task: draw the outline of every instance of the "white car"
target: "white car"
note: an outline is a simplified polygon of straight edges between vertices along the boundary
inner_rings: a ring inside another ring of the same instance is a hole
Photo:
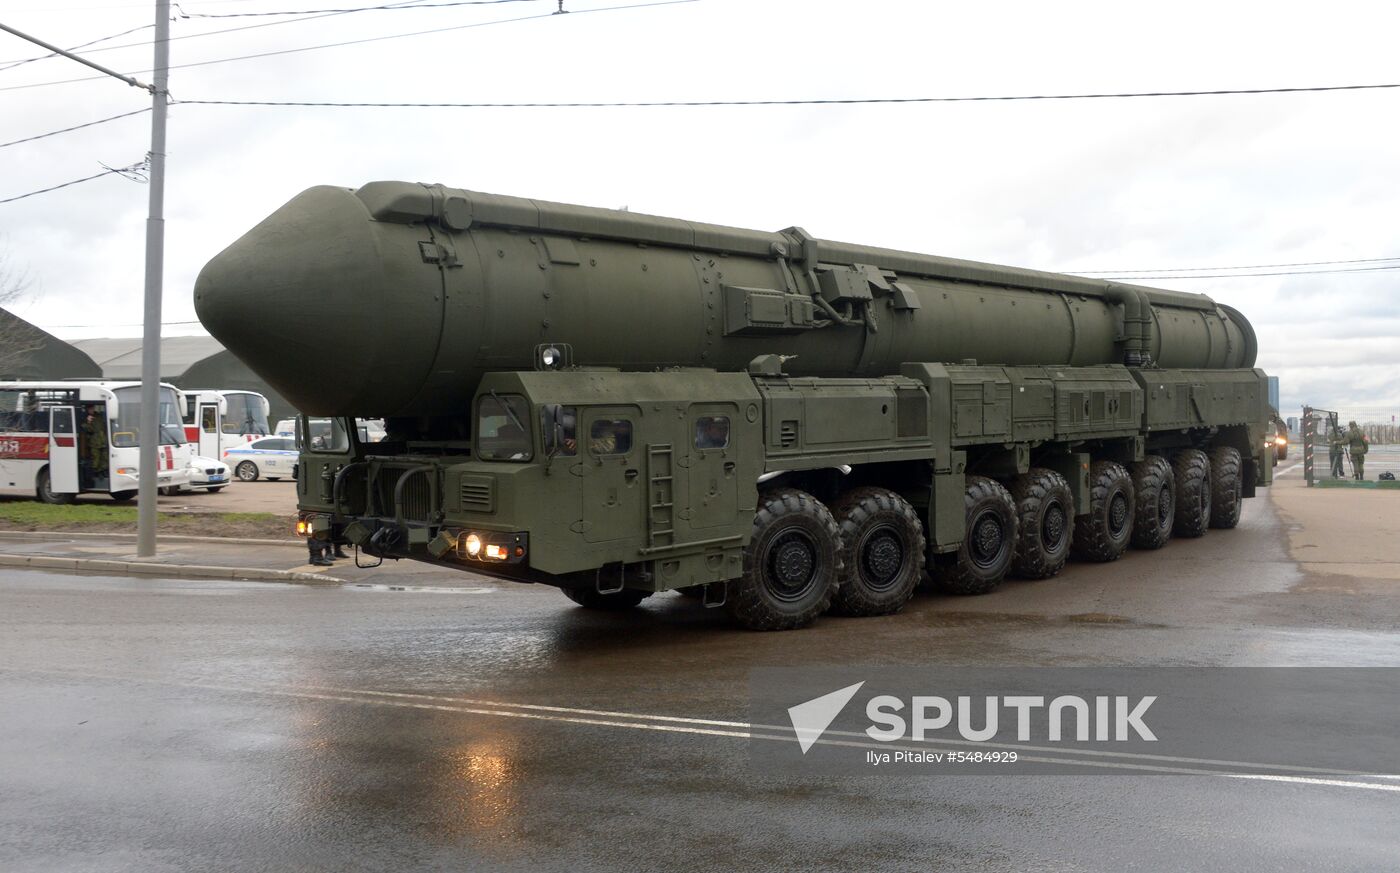
[[[276,436],[267,436],[227,450],[223,454],[223,461],[232,468],[234,475],[241,481],[250,482],[263,477],[273,481],[283,478],[293,478],[298,457],[294,439]]]
[[[228,465],[213,458],[202,456],[192,456],[189,463],[190,480],[187,487],[180,490],[204,489],[211,493],[217,493],[231,482],[231,473]]]
[[[359,432],[359,438],[362,443],[378,442],[386,438],[386,431],[383,419],[356,419]],[[278,421],[275,430],[277,436],[296,438],[296,419],[283,419]],[[316,421],[325,421],[323,418]]]
[[[195,455],[191,457],[187,465],[188,482],[177,485],[163,486],[159,488],[160,495],[173,496],[182,493],[187,493],[200,488],[210,493],[217,493],[229,484],[231,480],[230,468],[225,464],[213,458]]]

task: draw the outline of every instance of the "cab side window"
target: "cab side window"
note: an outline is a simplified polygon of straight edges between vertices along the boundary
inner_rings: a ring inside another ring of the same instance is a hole
[[[695,431],[695,447],[702,450],[709,449],[721,449],[729,446],[730,421],[727,416],[705,416],[697,419]]]
[[[590,452],[595,455],[624,455],[631,451],[632,443],[632,423],[627,420],[597,420],[590,425],[589,442]]]

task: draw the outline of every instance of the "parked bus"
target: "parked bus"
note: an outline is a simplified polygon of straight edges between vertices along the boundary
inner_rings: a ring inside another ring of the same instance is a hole
[[[226,450],[270,434],[268,419],[270,404],[265,396],[256,392],[240,390],[196,389],[184,391],[183,426],[186,440],[194,449],[196,455],[219,460]]]
[[[102,381],[70,381],[62,382],[0,382],[0,494],[30,494],[47,503],[71,503],[79,493],[105,493],[118,502],[134,499],[138,490],[141,401],[141,383]],[[173,387],[162,383],[160,389],[157,475],[158,487],[177,487],[189,481],[189,452],[180,416],[181,396]]]

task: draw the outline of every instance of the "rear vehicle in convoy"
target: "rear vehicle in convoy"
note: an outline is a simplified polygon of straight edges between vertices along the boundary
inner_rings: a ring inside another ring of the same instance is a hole
[[[265,396],[256,392],[241,390],[192,389],[182,392],[184,402],[182,419],[187,440],[196,452],[205,457],[220,458],[225,450],[271,434],[267,415],[271,406]]]
[[[234,475],[241,481],[250,482],[263,478],[273,481],[292,477],[299,456],[294,438],[270,436],[239,445],[224,451],[222,459],[232,470]]]
[[[196,286],[196,309],[209,331],[302,411],[298,489],[302,528],[381,558],[408,558],[554,587],[585,608],[622,609],[667,589],[694,594],[753,629],[801,628],[828,611],[867,617],[901,610],[927,569],[942,589],[963,595],[992,591],[1009,575],[1037,579],[1056,575],[1071,556],[1097,562],[1238,524],[1243,501],[1272,476],[1264,447],[1270,412],[1253,329],[1241,314],[1204,296],[820,240],[797,228],[770,233],[422,185],[382,182],[354,190],[320,187],[300,195],[206,265]],[[327,328],[288,344],[247,317],[274,304],[305,307],[292,324],[335,316]],[[372,443],[358,434],[355,419],[384,416],[386,438]]]
[[[81,493],[106,494],[119,503],[136,497],[141,473],[139,469],[141,383],[105,381],[68,381],[64,382],[0,382],[0,494],[30,494],[47,503],[71,503]],[[158,434],[157,469],[145,473],[156,476],[159,488],[172,488],[187,484],[189,451],[181,426],[179,393],[170,385],[159,386]]]

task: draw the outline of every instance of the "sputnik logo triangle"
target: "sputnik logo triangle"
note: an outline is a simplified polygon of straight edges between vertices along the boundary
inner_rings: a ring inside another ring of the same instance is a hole
[[[802,752],[805,755],[864,684],[864,680],[857,683],[812,699],[789,708],[788,713]]]

